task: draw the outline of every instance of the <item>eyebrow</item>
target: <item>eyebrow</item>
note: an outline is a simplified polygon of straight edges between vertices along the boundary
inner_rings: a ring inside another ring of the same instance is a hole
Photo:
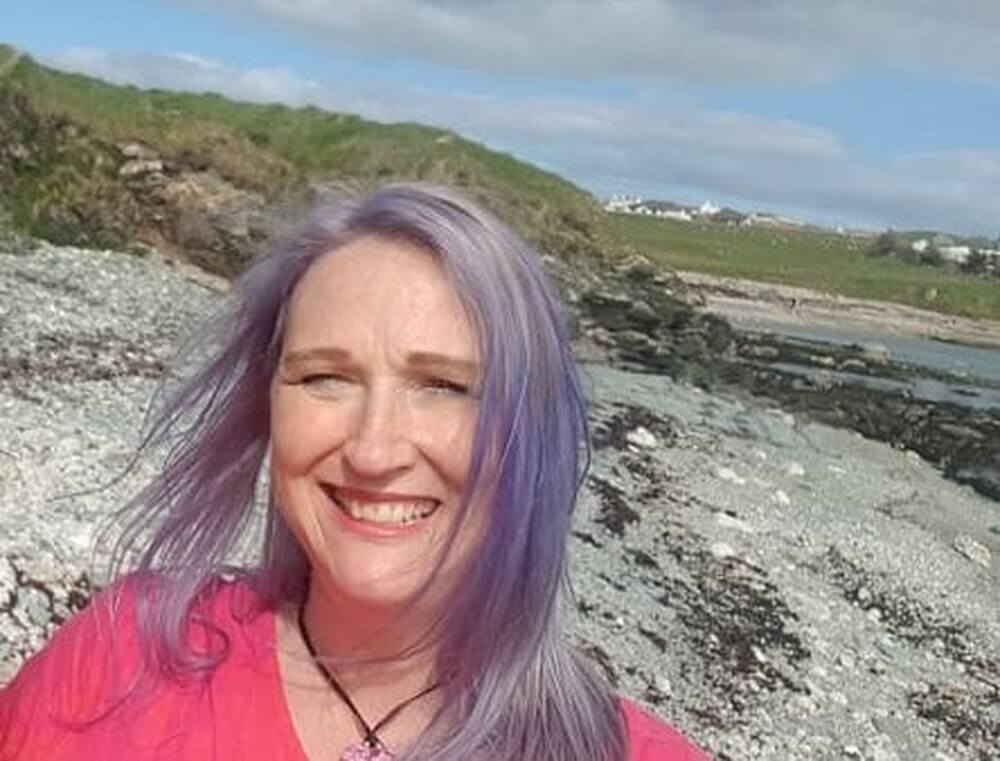
[[[319,347],[301,350],[292,351],[283,356],[281,360],[281,365],[294,365],[317,360],[352,361],[351,353],[342,349],[331,347]]]
[[[480,364],[476,361],[430,352],[413,352],[407,356],[409,364],[417,367],[429,369],[445,369],[455,372],[477,376],[480,371]]]
[[[407,363],[415,367],[432,370],[442,370],[475,376],[480,373],[480,364],[476,361],[433,352],[420,351],[407,354]],[[282,366],[292,366],[319,360],[353,363],[354,359],[352,354],[347,350],[335,347],[317,347],[290,352],[282,358]]]

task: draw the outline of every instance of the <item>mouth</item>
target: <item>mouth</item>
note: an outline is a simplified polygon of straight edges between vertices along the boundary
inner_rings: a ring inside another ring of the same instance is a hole
[[[384,527],[395,527],[412,526],[432,516],[441,504],[439,500],[380,494],[370,494],[336,487],[329,484],[322,484],[323,490],[340,511],[353,521]]]

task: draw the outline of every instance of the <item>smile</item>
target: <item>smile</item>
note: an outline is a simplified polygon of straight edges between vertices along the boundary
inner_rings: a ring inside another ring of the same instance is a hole
[[[440,505],[439,501],[432,499],[426,499],[370,497],[346,493],[342,490],[330,485],[323,485],[324,490],[341,511],[353,520],[385,526],[396,525],[409,525],[430,517]]]

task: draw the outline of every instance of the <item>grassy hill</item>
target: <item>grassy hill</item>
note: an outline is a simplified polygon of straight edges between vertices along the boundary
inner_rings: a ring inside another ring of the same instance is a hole
[[[49,69],[24,56],[0,78],[0,200],[19,229],[59,242],[118,246],[136,238],[156,244],[173,243],[183,250],[183,241],[176,240],[177,210],[163,209],[164,193],[122,175],[129,160],[124,147],[137,143],[165,167],[157,181],[178,184],[177,179],[211,175],[214,183],[263,206],[300,199],[305,188],[318,183],[346,183],[363,186],[395,179],[416,179],[448,183],[465,189],[555,255],[565,258],[615,253],[621,245],[608,237],[605,215],[592,196],[559,177],[449,132],[416,124],[383,124],[309,107],[299,108],[234,102],[215,94],[178,93],[116,86],[88,77]],[[201,261],[222,272],[231,272],[244,262]],[[10,48],[0,49],[0,63],[15,54]],[[154,225],[157,214],[166,219]]]
[[[10,46],[0,45],[0,214],[20,230],[58,243],[124,248],[143,242],[226,275],[240,271],[271,231],[274,209],[306,205],[314,188],[328,182],[364,186],[395,179],[418,179],[457,185],[508,220],[550,254],[573,267],[602,272],[602,261],[639,251],[664,267],[782,282],[862,297],[899,301],[951,313],[1000,318],[1000,286],[939,269],[916,268],[896,261],[868,259],[859,243],[823,231],[733,227],[606,214],[589,194],[562,178],[450,132],[415,124],[385,124],[318,109],[233,102],[218,95],[128,88],[44,67]]]

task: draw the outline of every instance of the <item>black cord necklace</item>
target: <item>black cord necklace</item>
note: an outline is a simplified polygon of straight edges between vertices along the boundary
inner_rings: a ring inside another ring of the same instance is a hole
[[[414,702],[440,687],[440,683],[431,686],[395,706],[383,718],[373,725],[369,725],[344,689],[320,658],[308,632],[305,621],[305,608],[304,604],[299,607],[297,621],[300,634],[305,645],[316,666],[329,685],[352,713],[363,731],[363,737],[360,743],[347,747],[340,757],[340,761],[391,761],[394,757],[376,733],[395,718],[401,711]]]

